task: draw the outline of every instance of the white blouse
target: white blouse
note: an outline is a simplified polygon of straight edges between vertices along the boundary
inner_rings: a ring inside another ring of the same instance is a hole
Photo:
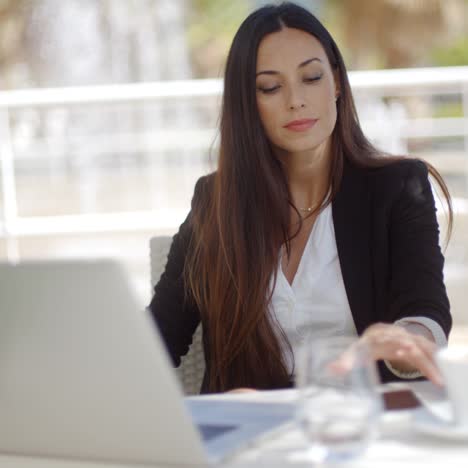
[[[293,356],[288,346],[284,345],[285,361],[292,376],[294,372],[294,358],[306,335],[311,339],[332,336],[357,336],[356,330],[345,288],[338,256],[332,213],[331,203],[317,216],[292,283],[288,282],[282,270],[281,253],[279,261],[276,282],[269,311],[276,319],[277,324],[286,336],[292,349]],[[429,329],[433,335],[437,345],[442,346],[447,344],[446,336],[438,323],[426,317],[412,317],[395,322],[411,329],[411,323],[418,323]],[[388,366],[396,376],[406,377],[406,375]]]

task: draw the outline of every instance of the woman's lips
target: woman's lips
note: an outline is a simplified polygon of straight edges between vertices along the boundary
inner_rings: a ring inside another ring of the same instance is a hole
[[[309,129],[314,126],[318,119],[302,119],[298,120],[292,121],[285,125],[284,128],[285,128],[292,131],[299,132],[305,131]]]

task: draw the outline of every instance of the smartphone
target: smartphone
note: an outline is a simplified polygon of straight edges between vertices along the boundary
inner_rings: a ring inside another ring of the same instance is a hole
[[[386,391],[382,393],[384,404],[385,410],[394,410],[411,409],[419,407],[423,404],[421,402],[413,391],[408,389],[402,390],[392,390]]]

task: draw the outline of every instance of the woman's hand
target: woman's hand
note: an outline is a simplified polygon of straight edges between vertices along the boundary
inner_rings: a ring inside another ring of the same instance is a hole
[[[441,386],[443,385],[442,377],[436,365],[434,358],[434,354],[437,348],[434,342],[425,336],[408,331],[404,327],[392,324],[378,323],[368,327],[363,334],[360,339],[366,342],[374,359],[377,360],[387,360],[394,368],[403,372],[419,371],[436,385]]]
[[[252,388],[235,388],[237,389],[233,389],[226,392],[224,393],[250,393],[258,391]]]

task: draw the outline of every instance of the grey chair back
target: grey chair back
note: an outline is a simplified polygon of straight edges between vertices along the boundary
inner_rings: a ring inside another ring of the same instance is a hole
[[[188,352],[181,360],[181,365],[176,370],[182,385],[185,395],[194,395],[199,393],[205,369],[205,363],[202,339],[202,328],[200,324],[194,334],[192,343]],[[157,236],[150,239],[151,284],[153,289],[159,280],[165,268],[168,254],[172,240],[170,236]]]

